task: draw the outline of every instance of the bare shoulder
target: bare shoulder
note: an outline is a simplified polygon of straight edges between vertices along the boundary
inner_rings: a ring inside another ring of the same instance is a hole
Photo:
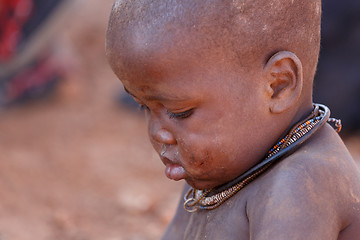
[[[359,167],[350,155],[340,138],[330,126],[326,125],[296,152],[280,162],[269,171],[256,181],[248,186],[251,193],[247,205],[251,239],[303,239],[355,239],[354,236],[360,234],[360,182],[360,172]]]

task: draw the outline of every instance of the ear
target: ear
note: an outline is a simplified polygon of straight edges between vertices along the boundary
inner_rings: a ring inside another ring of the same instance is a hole
[[[294,54],[290,52],[286,51],[282,51],[275,54],[269,59],[264,68],[264,73],[267,80],[266,85],[266,89],[269,99],[269,110],[273,113],[281,113],[293,107],[300,98],[303,86],[303,73],[302,64],[298,57]]]

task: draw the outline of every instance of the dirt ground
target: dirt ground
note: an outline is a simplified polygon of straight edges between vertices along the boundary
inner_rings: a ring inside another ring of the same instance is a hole
[[[163,174],[164,168],[148,142],[145,123],[141,114],[127,109],[116,103],[115,98],[122,87],[107,65],[104,54],[104,38],[107,21],[112,1],[78,0],[67,16],[62,28],[57,31],[56,44],[60,56],[70,69],[69,74],[54,96],[48,99],[10,108],[0,113],[0,240],[152,240],[159,239],[173,214],[180,195],[182,184],[167,180]],[[360,136],[355,136],[345,141],[354,156],[360,160]]]

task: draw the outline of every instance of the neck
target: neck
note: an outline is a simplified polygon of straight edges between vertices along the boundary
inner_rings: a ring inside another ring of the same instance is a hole
[[[289,125],[288,126],[288,127],[283,133],[281,137],[283,137],[287,134],[286,133],[290,131],[291,127],[298,123],[300,121],[304,119],[313,111],[314,107],[312,100],[310,98],[310,100],[303,103],[299,105],[299,106],[296,110],[296,112]]]

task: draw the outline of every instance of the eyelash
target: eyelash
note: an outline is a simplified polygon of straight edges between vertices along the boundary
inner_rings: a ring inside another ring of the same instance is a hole
[[[167,114],[168,114],[170,119],[175,119],[173,118],[180,119],[184,119],[192,115],[193,111],[193,109],[188,110],[183,112],[177,113],[170,112],[168,109]]]
[[[174,113],[168,110],[167,109],[167,114],[168,114],[170,119],[184,119],[192,115],[193,111],[193,109],[188,110],[183,112],[178,113]],[[141,105],[139,106],[141,110],[143,110],[150,111],[149,107],[148,107],[145,105]]]
[[[147,105],[141,105],[140,103],[139,108],[141,111],[148,110],[149,111],[150,110],[149,107],[145,106]]]

